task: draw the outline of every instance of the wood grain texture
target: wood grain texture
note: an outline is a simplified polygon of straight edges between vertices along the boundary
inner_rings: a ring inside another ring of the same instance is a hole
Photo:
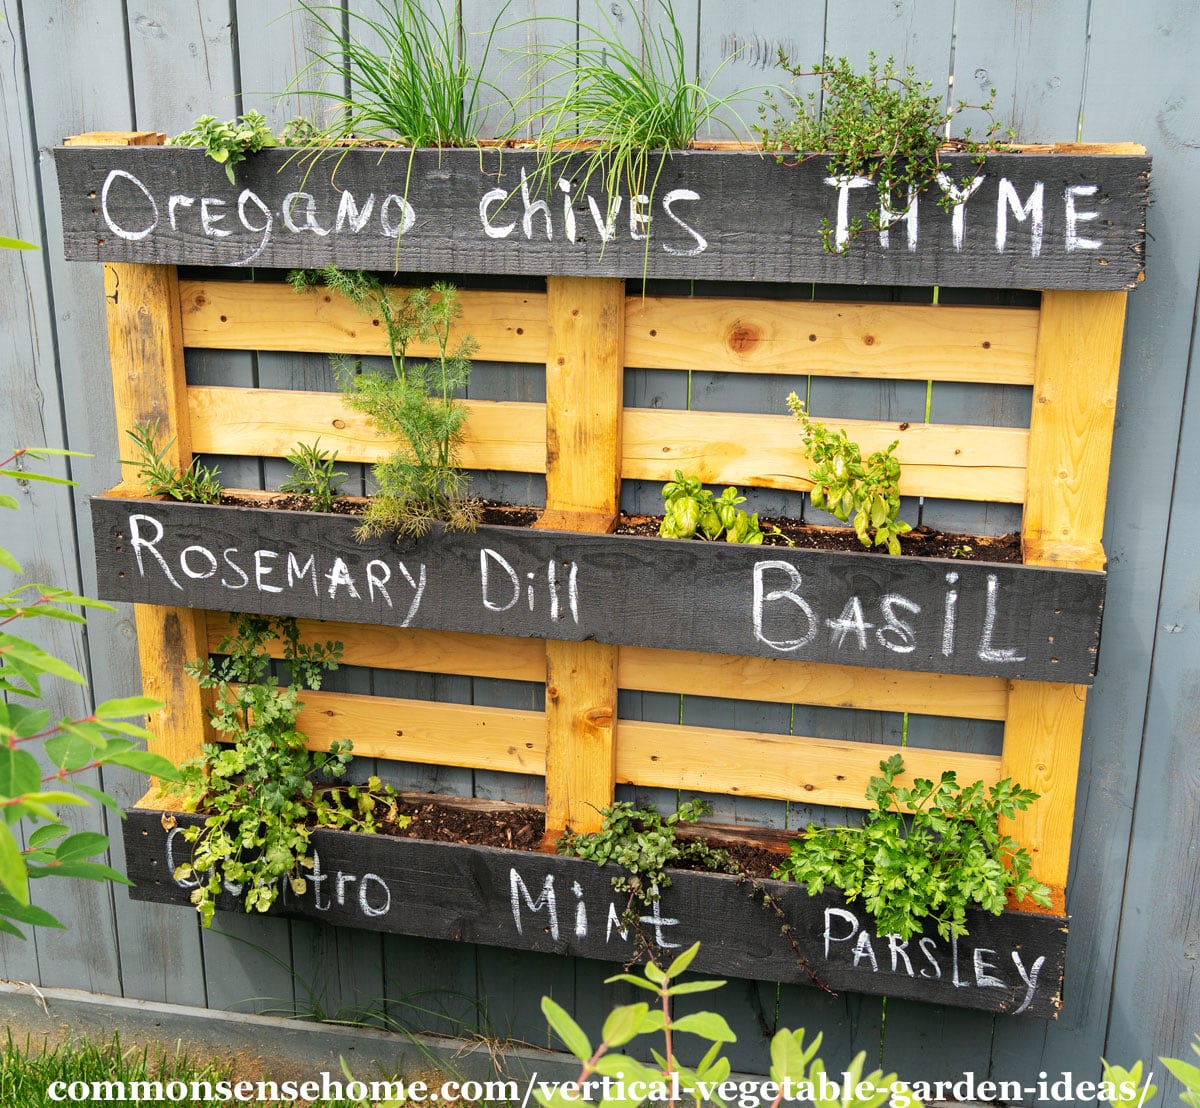
[[[309,289],[301,293],[280,282],[237,282],[206,279],[181,281],[185,346],[204,349],[275,350],[385,356],[389,351],[386,330],[376,316],[363,313],[362,309],[332,289]],[[544,363],[547,339],[545,294],[461,289],[458,294],[462,314],[451,335],[470,334],[480,345],[475,357],[479,360]],[[437,352],[434,343],[414,341],[407,348],[409,355],[428,358]],[[394,301],[401,301],[411,289],[396,289],[390,295]]]
[[[155,423],[167,461],[183,468],[191,464],[192,450],[187,412],[177,273],[173,268],[116,264],[106,267],[105,282],[116,419],[122,450],[127,442],[126,432],[140,423]],[[195,682],[183,673],[184,665],[204,655],[205,637],[203,623],[197,612],[187,607],[137,605],[134,612],[145,694],[161,701],[164,707],[146,718],[153,740],[149,747],[177,764],[200,754],[206,730],[203,694]]]
[[[785,164],[753,152],[687,151],[652,159],[648,174],[659,183],[644,203],[625,195],[609,229],[609,197],[537,195],[537,155],[514,150],[417,151],[410,163],[410,151],[352,150],[338,154],[335,186],[332,157],[317,165],[286,150],[267,150],[238,167],[235,187],[197,150],[59,148],[65,245],[68,258],[204,265],[340,266],[390,270],[718,280],[1100,289],[1131,288],[1141,271],[1149,159],[1133,155],[992,155],[977,189],[955,219],[927,195],[922,202],[919,244],[913,251],[866,236],[841,256],[823,250],[821,219],[839,220],[840,190],[822,156]],[[1011,212],[1033,201],[1039,180],[1044,187],[1040,238],[1033,234],[1034,219]],[[949,179],[969,178],[975,169],[965,155],[943,157]],[[559,175],[569,182],[583,170],[566,161]],[[639,230],[641,217],[653,220],[649,241]],[[1007,228],[1002,248],[998,248],[997,224]],[[847,193],[846,215],[858,211]],[[172,207],[171,195],[191,198]]]
[[[312,836],[316,859],[304,896],[286,891],[271,913],[372,930],[625,962],[635,954],[634,936],[618,927],[620,910],[609,870],[576,858],[319,830]],[[860,908],[847,905],[835,891],[813,898],[796,885],[766,880],[763,884],[792,922],[799,946],[814,973],[831,988],[911,997],[962,1006],[1054,1019],[1060,1006],[1066,919],[1008,912],[999,917],[969,912],[970,939],[948,944],[935,936],[896,945],[873,933]],[[657,906],[639,925],[651,949],[674,949],[702,940],[694,967],[701,973],[813,984],[778,931],[778,923],[733,876],[675,871]],[[172,831],[164,829],[161,810],[134,809],[124,829],[137,898],[186,905],[189,892],[170,876],[185,848],[177,829],[199,818],[179,813]],[[223,894],[217,905],[226,910],[241,908],[236,898]]]
[[[601,830],[603,822],[601,811],[613,804],[616,769],[617,724],[618,647],[594,642],[565,643],[546,642],[546,829],[548,838],[555,839],[568,827],[582,833]]]
[[[250,507],[208,506],[100,497],[92,501],[101,594],[104,598],[449,630],[691,650],[702,652],[1030,680],[1092,679],[1104,584],[1103,574],[1007,564],[916,558],[487,526],[469,534],[437,531],[421,538],[356,540],[353,517]],[[664,580],[688,585],[663,588]]]
[[[1068,564],[1055,550],[1098,548],[1102,538],[1109,465],[1126,303],[1125,294],[1075,294],[1048,292],[1043,298],[1029,445],[1028,481],[1022,537],[1039,561]]]
[[[1037,311],[1019,308],[948,308],[911,304],[736,299],[713,297],[631,297],[627,307],[626,360],[630,366],[687,370],[920,380],[950,380],[1031,385],[1038,326]]]
[[[861,669],[779,659],[740,658],[687,651],[625,646],[618,651],[617,683],[621,689],[683,694],[699,686],[724,698],[884,710],[900,705],[908,712],[971,719],[1004,720],[1009,686],[1002,679],[919,674],[879,669],[866,674]],[[342,664],[353,666],[487,677],[492,679],[545,683],[546,659],[542,643],[534,639],[323,621],[299,621],[302,640],[333,639],[343,644]],[[207,613],[208,648],[215,652],[230,626],[227,616]],[[269,645],[273,657],[282,656],[278,642]]]
[[[1003,826],[1032,855],[1034,876],[1050,887],[1056,911],[1064,910],[1085,706],[1088,692],[1083,686],[1014,682],[1010,691],[1002,757],[1002,776],[1034,790],[1041,798]]]

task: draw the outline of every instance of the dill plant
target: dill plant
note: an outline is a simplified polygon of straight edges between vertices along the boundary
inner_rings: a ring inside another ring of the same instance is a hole
[[[960,138],[950,141],[949,130],[954,118],[972,106],[961,100],[947,107],[941,96],[933,93],[931,83],[918,80],[911,65],[899,71],[892,55],[882,62],[871,51],[865,71],[859,73],[846,58],[829,57],[808,69],[794,63],[780,50],[779,65],[794,80],[818,77],[821,90],[802,97],[785,91],[782,103],[769,91],[757,127],[764,149],[783,155],[790,152],[829,153],[829,176],[837,178],[872,177],[877,184],[879,203],[864,217],[850,219],[841,240],[825,219],[821,232],[826,251],[841,254],[864,231],[882,232],[903,218],[921,191],[936,186],[939,205],[948,211],[970,194],[988,152],[1011,140],[1013,133],[992,116],[996,90],[980,108],[989,120],[985,136],[977,141],[967,127]],[[953,183],[944,174],[940,154],[949,144],[950,149],[971,154],[976,172]]]
[[[411,536],[425,534],[435,521],[457,530],[473,530],[481,516],[481,504],[468,494],[469,475],[456,464],[468,410],[456,399],[456,392],[466,387],[476,343],[469,334],[451,345],[451,331],[461,312],[456,289],[445,282],[412,291],[399,302],[376,277],[360,271],[343,271],[331,266],[319,271],[294,271],[288,279],[299,292],[320,283],[341,293],[366,312],[380,318],[388,339],[392,373],[363,372],[361,359],[335,357],[332,362],[349,406],[368,415],[381,435],[400,439],[399,449],[372,467],[377,491],[369,500],[357,535],[363,539],[394,531]],[[412,343],[433,343],[437,354],[427,362],[410,359],[406,351]]]

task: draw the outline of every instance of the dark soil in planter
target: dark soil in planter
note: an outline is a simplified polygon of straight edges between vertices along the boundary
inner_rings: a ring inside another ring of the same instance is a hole
[[[969,536],[939,531],[922,525],[900,538],[902,556],[1021,564],[1022,560],[1020,535],[1016,532],[998,536]],[[785,537],[766,535],[763,545],[846,552],[866,552],[851,528],[810,525],[784,517],[760,521],[764,531],[776,526]],[[541,515],[541,509],[485,501],[481,522],[489,525],[531,527]],[[621,514],[616,521],[615,534],[658,537],[662,516]],[[300,495],[278,494],[265,499],[266,506],[283,510],[311,511],[311,498]],[[341,497],[333,502],[332,514],[360,515],[364,502],[362,498]],[[262,507],[265,501],[227,492],[222,498],[223,505]],[[882,547],[871,547],[870,552],[887,556]]]
[[[397,814],[411,819],[407,826],[402,826],[394,819],[380,819],[378,833],[396,837],[539,852],[553,852],[552,844],[544,843],[545,819],[542,808],[507,804],[485,805],[464,800],[441,802],[436,798],[407,794],[397,799]],[[769,879],[781,860],[780,848],[787,838],[779,832],[765,832],[777,841],[774,848],[756,845],[743,833],[736,840],[723,837],[721,827],[709,831],[700,825],[680,829],[680,836],[692,839],[703,837],[728,852],[747,876]]]

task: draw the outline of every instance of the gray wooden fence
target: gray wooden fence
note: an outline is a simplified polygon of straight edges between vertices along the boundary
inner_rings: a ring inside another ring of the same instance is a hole
[[[1154,158],[1147,279],[1130,297],[1105,537],[1110,573],[1099,673],[1088,706],[1068,906],[1072,916],[1064,1011],[1055,1023],[747,982],[727,985],[720,1005],[739,1034],[734,1064],[761,1070],[770,1033],[782,1025],[823,1031],[831,1065],[861,1050],[915,1078],[952,1077],[964,1070],[1032,1084],[1042,1070],[1095,1077],[1099,1060],[1185,1054],[1200,1022],[1198,895],[1200,891],[1200,624],[1199,399],[1190,374],[1200,274],[1200,222],[1193,193],[1200,174],[1200,17],[1194,4],[1177,0],[990,0],[985,5],[951,0],[676,0],[675,11],[699,74],[723,94],[771,81],[778,48],[798,57],[892,55],[956,97],[978,101],[992,85],[1019,141],[1138,141]],[[277,102],[315,41],[311,24],[285,0],[0,0],[0,90],[6,127],[6,172],[0,175],[0,233],[38,242],[41,251],[0,256],[0,407],[11,445],[49,444],[89,453],[66,466],[77,488],[23,487],[21,513],[5,513],[3,543],[23,561],[29,578],[94,592],[87,496],[117,481],[100,266],[64,263],[52,147],[72,133],[140,128],[177,132],[206,112],[225,118],[258,107],[276,124],[306,109],[294,95]],[[365,1018],[408,1028],[508,1036],[550,1045],[537,1001],[547,991],[589,1025],[614,1002],[607,965],[227,914],[208,932],[187,911],[131,902],[122,890],[64,881],[36,893],[70,928],[0,944],[0,975],[8,979],[215,1008]],[[137,692],[137,655],[129,611],[95,615],[85,634],[64,623],[49,627],[46,645],[87,673],[97,699]],[[533,708],[541,689],[502,681],[362,672],[343,675],[348,690]],[[302,356],[209,353],[188,357],[191,381],[314,388],[329,380],[325,359]],[[717,698],[641,694],[622,697],[624,716],[803,731],[787,705],[732,707]],[[409,767],[390,771],[410,787],[536,801],[541,782],[471,771]],[[503,52],[528,45],[530,15],[598,18],[591,0],[513,0],[495,46]],[[808,813],[721,802],[718,817],[796,827]],[[895,417],[913,398],[866,387],[857,400],[867,418]],[[497,9],[485,0],[458,0],[471,50]],[[664,403],[665,378],[640,371],[626,387],[630,404]],[[899,726],[896,718],[858,713],[838,725],[884,739]],[[498,396],[535,400],[540,375],[513,373],[495,385]],[[141,795],[143,779],[110,769],[102,784],[127,804]],[[52,707],[63,714],[87,711],[86,693],[55,688]],[[947,525],[1003,530],[1015,521],[991,515],[942,520]],[[605,2],[602,9],[628,34],[640,6]],[[699,406],[727,386],[696,373],[691,394]],[[225,476],[243,484],[278,481],[277,473],[242,473],[230,459]],[[79,827],[114,829],[104,813],[89,809],[71,817]],[[514,64],[500,78],[511,95],[531,79]],[[1007,407],[1029,402],[997,392],[995,419],[1008,423]],[[947,389],[934,397],[949,419],[959,399]],[[508,489],[513,499],[537,498],[538,488]],[[119,831],[111,860],[122,866]]]

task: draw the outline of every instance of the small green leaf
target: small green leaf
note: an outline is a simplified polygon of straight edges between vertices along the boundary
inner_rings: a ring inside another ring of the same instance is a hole
[[[69,836],[58,845],[55,851],[56,860],[62,864],[83,861],[107,850],[109,843],[108,836],[97,832],[79,832]]]
[[[589,1039],[580,1027],[566,1011],[548,996],[542,998],[541,1007],[544,1015],[551,1027],[558,1035],[569,1051],[582,1061],[590,1060],[593,1052]]]
[[[736,1036],[724,1018],[720,1014],[709,1012],[699,1012],[688,1014],[672,1022],[673,1031],[694,1034],[715,1042],[736,1042]]]
[[[726,982],[722,980],[700,980],[680,983],[672,986],[668,989],[668,995],[672,996],[711,991],[722,987]]]
[[[27,751],[0,746],[0,796],[10,798],[37,792],[41,786],[41,771],[35,758]]]
[[[29,904],[28,875],[20,847],[8,826],[0,822],[0,884],[22,906]]]
[[[141,716],[157,711],[163,708],[162,702],[148,697],[140,696],[112,699],[97,706],[93,714],[96,718],[105,720],[122,719],[130,717]]]
[[[163,756],[148,751],[127,751],[114,754],[103,752],[98,753],[98,760],[106,764],[115,764],[166,780],[179,780],[179,772],[171,761]]]
[[[696,942],[689,948],[678,955],[666,970],[667,979],[677,977],[687,970],[699,951],[700,943]],[[734,490],[726,490],[729,492]]]
[[[39,248],[36,245],[22,240],[6,236],[0,235],[0,248],[5,249],[28,250],[35,250]]]
[[[602,1031],[602,1040],[610,1047],[621,1047],[640,1033],[649,1007],[645,1002],[630,1005],[618,1006],[612,1010],[606,1019]]]

